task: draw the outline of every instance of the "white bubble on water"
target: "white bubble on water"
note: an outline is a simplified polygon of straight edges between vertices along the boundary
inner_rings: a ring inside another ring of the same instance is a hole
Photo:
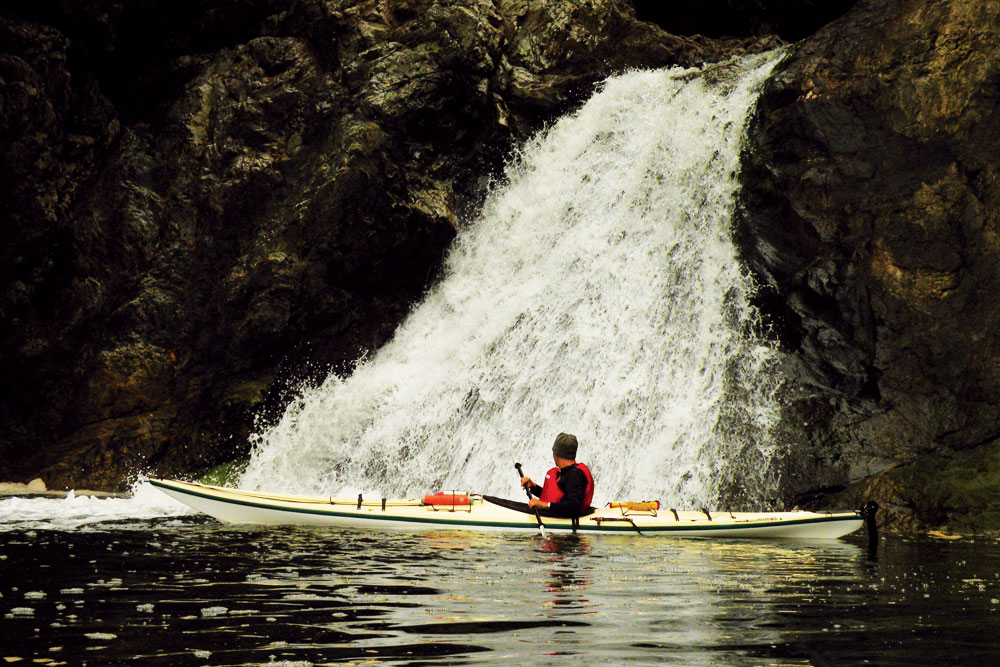
[[[228,613],[228,608],[221,606],[214,606],[201,609],[202,616],[207,618],[210,617],[222,616]]]

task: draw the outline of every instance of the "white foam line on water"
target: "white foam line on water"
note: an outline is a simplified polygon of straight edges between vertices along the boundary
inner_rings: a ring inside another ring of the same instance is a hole
[[[189,515],[194,511],[160,492],[145,480],[134,484],[130,497],[120,498],[102,498],[70,492],[66,498],[13,497],[0,499],[0,531],[41,529],[62,530],[72,530],[96,526],[104,522],[128,519],[144,520]]]

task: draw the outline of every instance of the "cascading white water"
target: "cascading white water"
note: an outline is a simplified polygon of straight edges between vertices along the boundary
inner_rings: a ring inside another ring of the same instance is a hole
[[[741,137],[752,100],[777,59],[774,53],[706,69],[633,72],[608,80],[590,101],[527,144],[489,195],[479,216],[463,225],[449,255],[442,280],[413,311],[392,340],[345,379],[332,375],[320,386],[306,388],[276,424],[254,436],[252,456],[240,486],[275,491],[398,497],[448,488],[519,497],[514,458],[537,480],[551,466],[551,442],[560,431],[575,433],[580,441],[579,459],[588,463],[598,480],[595,501],[658,498],[675,506],[712,506],[736,486],[744,504],[766,502],[775,489],[768,432],[775,417],[772,350],[746,337],[755,312],[747,305],[750,286],[737,261],[730,231]]]

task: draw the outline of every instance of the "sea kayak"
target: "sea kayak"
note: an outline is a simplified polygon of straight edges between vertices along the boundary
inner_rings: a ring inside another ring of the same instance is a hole
[[[422,498],[401,500],[294,496],[262,493],[173,480],[149,479],[152,485],[177,500],[224,523],[268,525],[303,525],[379,531],[400,530],[464,530],[518,532],[539,532],[538,520],[525,503],[475,494],[439,494]],[[621,502],[598,508],[576,520],[542,516],[545,530],[550,533],[618,534],[629,533],[651,536],[742,538],[837,538],[858,530],[865,521],[862,511],[811,512],[807,511],[770,512],[686,511],[661,508],[657,502]]]

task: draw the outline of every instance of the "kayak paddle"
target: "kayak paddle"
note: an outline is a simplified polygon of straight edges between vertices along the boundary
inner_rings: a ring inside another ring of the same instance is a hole
[[[537,508],[533,508],[541,535],[544,539],[548,539],[548,537],[544,526]],[[520,462],[515,462],[515,468],[519,475],[519,479],[524,477],[524,476]],[[525,490],[530,502],[531,496],[530,490],[526,489]]]

